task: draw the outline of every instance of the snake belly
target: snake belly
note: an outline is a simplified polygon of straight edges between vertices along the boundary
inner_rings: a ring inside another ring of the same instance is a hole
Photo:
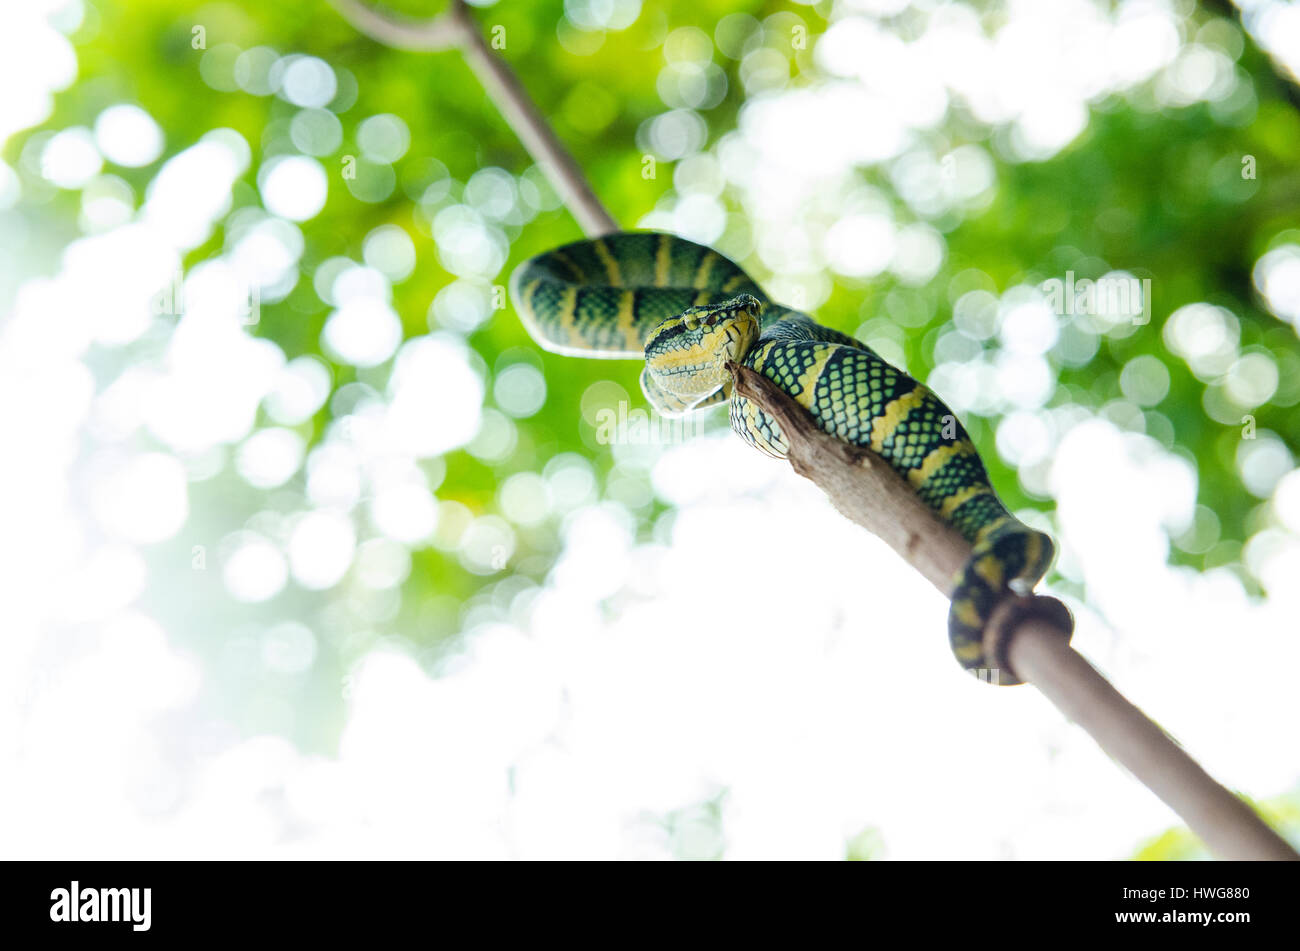
[[[906,479],[923,501],[972,543],[972,555],[953,583],[949,618],[950,645],[959,663],[983,681],[1006,685],[1020,682],[985,642],[984,630],[995,605],[1010,589],[1031,589],[1044,575],[1055,552],[1050,537],[1026,526],[1009,513],[990,484],[985,468],[963,425],[935,394],[855,339],[819,324],[808,315],[773,303],[738,265],[708,247],[662,232],[625,232],[570,244],[526,260],[511,276],[511,297],[530,335],[544,348],[567,355],[645,359],[647,341],[660,323],[688,311],[724,304],[740,295],[752,295],[762,306],[762,330],[741,362],[770,379],[808,411],[822,430],[850,444],[870,448]],[[695,408],[729,399],[731,428],[752,446],[781,459],[789,448],[775,420],[724,384],[715,397],[694,404]],[[643,387],[651,404],[664,413],[680,410],[643,375]]]

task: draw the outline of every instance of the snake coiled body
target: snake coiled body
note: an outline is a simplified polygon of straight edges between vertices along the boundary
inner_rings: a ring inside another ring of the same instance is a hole
[[[1014,519],[994,492],[977,451],[955,415],[932,392],[853,338],[818,324],[806,314],[775,304],[739,266],[710,248],[664,233],[622,233],[570,244],[530,259],[511,275],[511,297],[530,334],[546,349],[570,355],[645,359],[641,382],[648,400],[663,415],[678,415],[730,399],[731,427],[750,444],[771,455],[784,458],[788,446],[776,422],[748,399],[732,394],[727,361],[739,361],[773,381],[809,412],[822,430],[849,443],[870,448],[907,480],[923,501],[960,532],[972,545],[972,555],[954,582],[949,620],[950,643],[960,664],[990,683],[1019,683],[985,645],[984,629],[995,604],[1013,587],[1031,588],[1043,576],[1054,554],[1052,539]]]

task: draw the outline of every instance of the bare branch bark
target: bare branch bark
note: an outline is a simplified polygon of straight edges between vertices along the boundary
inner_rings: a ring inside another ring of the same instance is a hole
[[[620,230],[617,223],[593,191],[585,175],[544,118],[507,62],[488,46],[476,21],[462,0],[451,0],[446,11],[433,19],[418,21],[380,12],[360,0],[328,0],[340,14],[359,31],[388,46],[405,50],[430,51],[458,48],[500,112],[545,174],[586,235],[597,236]]]
[[[416,51],[437,51],[460,45],[466,23],[463,17],[453,14],[455,4],[443,14],[427,20],[417,20],[390,13],[381,13],[361,0],[327,0],[345,20],[360,32],[392,48]]]
[[[1218,859],[1296,861],[1300,856],[1241,799],[1210,777],[1188,753],[1127,699],[1061,637],[1059,631],[1032,617],[1011,633],[1008,649],[1011,666],[1023,680],[1034,685],[1069,719],[1089,733],[1101,748],[1174,810]]]
[[[806,411],[767,378],[745,366],[730,364],[738,393],[754,402],[775,419],[790,444],[789,462],[796,472],[820,486],[838,511],[887,543],[947,597],[951,594],[953,578],[969,558],[971,547],[958,532],[938,517],[884,460],[868,449],[852,446],[821,431]]]

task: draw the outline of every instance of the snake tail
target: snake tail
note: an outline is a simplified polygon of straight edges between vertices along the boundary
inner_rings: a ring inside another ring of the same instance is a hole
[[[1055,547],[1050,537],[1025,525],[1010,515],[1004,515],[986,524],[977,534],[970,558],[958,574],[951,598],[949,617],[949,639],[954,656],[967,671],[981,680],[996,685],[1016,685],[1023,682],[1014,674],[1001,654],[1002,645],[991,643],[987,635],[989,620],[996,607],[1008,594],[1026,592],[1045,574],[1054,556]]]

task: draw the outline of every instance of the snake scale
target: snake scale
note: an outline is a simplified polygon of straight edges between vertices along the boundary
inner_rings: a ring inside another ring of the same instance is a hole
[[[1009,590],[1028,590],[1042,578],[1054,554],[1052,539],[1015,519],[996,495],[975,447],[955,415],[929,389],[883,360],[864,343],[815,322],[809,315],[774,303],[738,265],[708,247],[666,233],[624,232],[569,244],[524,261],[511,276],[510,295],[529,333],[543,348],[571,356],[645,359],[640,381],[647,399],[660,414],[674,416],[730,400],[731,428],[750,444],[775,457],[785,457],[788,446],[777,424],[753,403],[732,391],[728,361],[740,362],[770,379],[806,409],[822,430],[849,443],[872,449],[906,479],[921,499],[972,543],[972,555],[953,583],[949,625],[950,643],[959,664],[989,683],[1019,683],[985,645],[984,630],[993,608]]]

